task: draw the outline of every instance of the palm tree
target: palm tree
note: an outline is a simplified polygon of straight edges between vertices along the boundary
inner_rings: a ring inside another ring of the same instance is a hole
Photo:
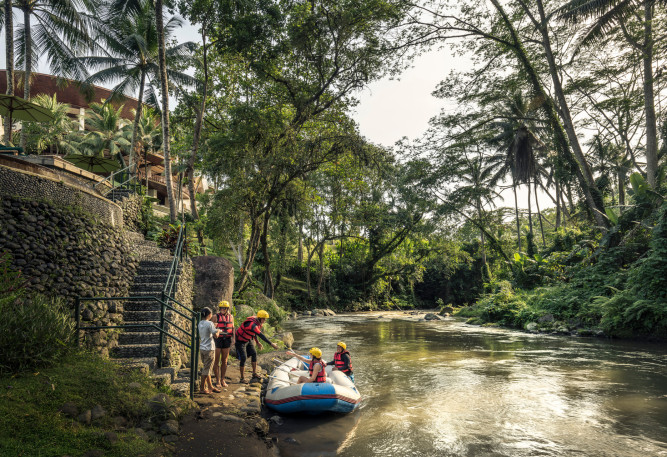
[[[146,1],[153,4],[155,13],[158,47],[158,58],[161,101],[161,119],[163,142],[163,150],[165,170],[165,182],[167,189],[167,198],[169,202],[170,214],[170,218],[172,223],[176,221],[176,207],[174,199],[172,184],[170,142],[169,103],[168,76],[165,37],[165,30],[163,16],[164,5],[162,0],[112,0],[111,11],[122,14],[134,11],[141,11]]]
[[[63,74],[75,55],[89,43],[87,18],[80,11],[87,7],[95,6],[88,0],[16,0],[14,6],[23,12],[23,22],[16,30],[15,50],[19,53],[18,63],[24,67],[24,97],[27,101],[30,97],[30,82],[33,66],[41,55],[45,55],[51,69],[57,74]],[[26,136],[22,131],[21,144],[25,146]],[[35,24],[31,23],[34,18]]]
[[[658,169],[657,119],[655,110],[654,79],[653,65],[654,55],[653,16],[655,0],[571,0],[557,11],[561,18],[574,22],[578,22],[583,19],[594,19],[581,41],[580,45],[590,44],[620,29],[625,39],[641,55],[643,64],[644,101],[646,128],[646,179],[650,186],[655,187]],[[639,41],[630,34],[626,26],[627,21],[643,10],[643,36]]]
[[[28,149],[32,149],[38,154],[48,148],[50,154],[69,152],[73,152],[70,143],[66,139],[69,133],[76,128],[74,127],[75,121],[69,118],[68,113],[70,106],[64,103],[59,103],[55,94],[51,96],[44,94],[39,94],[33,100],[34,103],[48,109],[53,116],[53,120],[46,123],[30,123],[24,127],[29,134]]]
[[[538,136],[538,132],[545,129],[544,121],[531,115],[533,111],[530,101],[524,97],[521,92],[517,91],[509,98],[505,100],[501,108],[499,116],[502,120],[491,123],[491,128],[500,132],[488,140],[489,144],[493,146],[499,151],[498,155],[490,157],[487,162],[489,167],[496,170],[491,182],[496,183],[509,174],[512,180],[512,185],[515,203],[516,229],[519,250],[521,250],[521,236],[520,221],[516,189],[518,185],[523,183],[528,185],[528,206],[529,234],[531,241],[533,236],[531,193],[531,180],[535,187],[535,196],[537,204],[537,187],[540,177],[546,173],[538,162],[533,145],[543,145]],[[538,203],[538,214],[543,242],[545,238]],[[528,250],[532,252],[532,246],[528,245]]]
[[[82,138],[80,144],[80,148],[84,154],[99,156],[118,157],[120,162],[125,165],[122,156],[122,152],[129,150],[131,132],[128,122],[121,116],[123,105],[115,109],[109,103],[93,103],[91,106],[92,112],[86,119],[86,123],[87,131]]]
[[[138,103],[133,126],[129,160],[130,164],[135,162],[134,156],[137,145],[139,125],[145,98],[149,105],[158,106],[154,81],[159,77],[158,56],[158,38],[153,7],[150,3],[144,2],[139,11],[130,11],[119,19],[111,15],[99,25],[99,35],[95,41],[99,44],[104,43],[104,54],[97,56],[85,56],[77,59],[75,79],[83,80],[87,84],[107,84],[117,82],[108,101],[121,99],[126,95],[134,95],[138,89]],[[167,58],[170,61],[189,59],[196,46],[194,42],[186,42],[167,49]],[[181,71],[169,70],[168,75],[171,80],[183,85],[193,86],[197,80]],[[182,26],[183,21],[175,16],[169,19],[165,26],[165,34],[168,39],[176,28]],[[97,72],[89,76],[87,74],[88,69]]]
[[[6,42],[6,63],[7,69],[6,74],[7,80],[6,95],[14,95],[14,36],[12,0],[4,0],[4,22]],[[12,140],[12,126],[8,115],[5,119],[5,142],[8,146]]]

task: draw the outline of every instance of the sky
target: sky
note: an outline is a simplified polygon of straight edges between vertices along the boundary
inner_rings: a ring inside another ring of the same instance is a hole
[[[428,121],[443,110],[451,110],[455,108],[451,101],[439,99],[431,95],[437,86],[451,71],[469,68],[471,64],[470,59],[453,55],[447,48],[427,52],[415,59],[411,66],[395,79],[385,78],[374,82],[357,94],[359,102],[352,114],[352,118],[358,123],[361,134],[370,142],[391,148],[396,142],[406,136],[410,141],[419,138],[428,129]],[[184,27],[176,31],[175,36],[179,42],[192,41],[200,41],[196,26],[186,23]],[[504,201],[497,201],[498,206],[513,206],[513,198],[510,191],[504,191]],[[548,208],[554,205],[547,195],[538,195],[541,209]],[[527,189],[519,189],[519,206],[526,209]],[[49,74],[49,69],[45,61],[41,58],[35,71]],[[4,45],[0,57],[0,68],[6,68]],[[4,43],[4,30],[0,35],[0,43]],[[169,105],[173,107],[175,101],[172,97]]]

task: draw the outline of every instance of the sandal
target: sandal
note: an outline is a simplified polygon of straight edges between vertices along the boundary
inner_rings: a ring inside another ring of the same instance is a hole
[[[215,387],[212,390],[212,392],[219,393],[221,392],[221,390]]]

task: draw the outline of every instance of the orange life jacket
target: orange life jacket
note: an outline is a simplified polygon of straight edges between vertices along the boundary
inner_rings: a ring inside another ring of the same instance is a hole
[[[216,314],[217,318],[217,322],[216,327],[221,330],[221,337],[232,337],[234,329],[233,321],[233,317],[228,311],[226,314],[218,313]]]
[[[352,368],[351,357],[349,353],[349,351],[345,350],[341,352],[336,352],[334,355],[334,363],[336,368],[346,374],[350,373],[352,372]],[[345,364],[342,358],[342,354],[347,354],[350,358],[350,362],[348,368],[344,369]]]
[[[319,371],[315,380],[315,382],[319,383],[323,383],[326,382],[326,376],[325,369],[326,363],[320,359],[321,360],[318,360],[312,359],[309,365],[309,373],[310,377],[312,377],[314,366],[315,364],[319,363],[321,366],[321,370]]]
[[[257,337],[261,332],[261,328],[262,326],[257,317],[253,316],[248,318],[237,328],[236,333],[236,341],[244,343],[249,341]]]

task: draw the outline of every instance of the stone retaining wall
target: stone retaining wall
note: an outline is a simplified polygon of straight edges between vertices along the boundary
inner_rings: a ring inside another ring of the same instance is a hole
[[[135,275],[138,264],[125,238],[124,231],[110,223],[108,219],[98,218],[73,206],[71,201],[59,204],[53,201],[62,201],[66,195],[75,196],[65,187],[28,176],[23,179],[16,179],[16,173],[8,173],[0,166],[0,253],[11,255],[13,269],[22,271],[29,281],[28,289],[35,292],[64,297],[73,308],[77,296],[89,297],[98,296],[126,296]],[[123,321],[119,303],[102,301],[98,302],[84,302],[82,317],[85,325],[107,325]],[[86,332],[86,338],[90,345],[105,348],[114,347],[117,343],[117,333],[110,331],[100,332]],[[22,187],[10,189],[27,193],[31,197],[23,198],[7,194],[7,177],[14,184]],[[62,191],[64,195],[50,194],[48,200],[41,198],[48,195],[38,195],[39,188],[46,192]],[[30,183],[38,187],[32,190],[27,189]]]
[[[144,231],[142,224],[142,214],[141,210],[142,208],[143,196],[138,194],[134,194],[122,199],[118,204],[122,210],[123,222],[126,229],[140,233]]]
[[[0,165],[0,197],[10,196],[39,201],[48,201],[57,206],[74,207],[99,219],[103,222],[119,229],[123,227],[123,215],[121,207],[95,193],[73,185],[64,181],[60,181],[48,176],[41,176],[25,170],[17,170]]]

